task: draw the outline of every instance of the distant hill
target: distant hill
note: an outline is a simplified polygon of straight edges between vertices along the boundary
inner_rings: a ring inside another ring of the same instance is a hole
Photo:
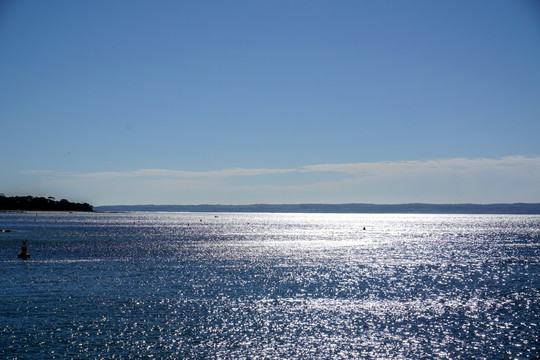
[[[93,211],[93,207],[87,203],[74,203],[64,199],[57,201],[52,197],[46,198],[42,197],[24,196],[20,196],[8,197],[0,193],[0,211],[68,211],[91,212]]]
[[[432,214],[540,214],[540,203],[484,204],[429,204],[421,203],[385,205],[373,204],[352,203],[348,204],[263,204],[241,205],[125,205],[99,206],[95,207],[96,211],[122,212],[129,211],[138,211],[187,212],[251,212],[274,213],[409,213]]]

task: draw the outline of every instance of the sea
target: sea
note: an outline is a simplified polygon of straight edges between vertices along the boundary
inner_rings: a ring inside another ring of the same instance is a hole
[[[186,213],[156,212],[95,213],[0,212],[0,229],[12,231],[0,233],[0,359],[539,359],[540,271],[540,215],[322,214],[274,213]],[[23,261],[17,258],[22,242],[26,241],[31,258]]]

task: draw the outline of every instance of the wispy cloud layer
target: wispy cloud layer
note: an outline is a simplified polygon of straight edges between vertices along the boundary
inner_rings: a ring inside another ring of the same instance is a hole
[[[384,175],[401,175],[449,172],[454,173],[473,172],[489,169],[496,170],[527,169],[535,171],[540,171],[540,157],[533,157],[513,156],[497,159],[477,158],[473,159],[463,158],[457,158],[430,160],[419,160],[409,161],[360,163],[330,164],[312,165],[301,168],[302,171],[337,172],[341,172],[353,175],[371,176]]]
[[[132,171],[120,172],[105,172],[83,173],[64,173],[65,176],[71,176],[85,178],[125,178],[141,178],[150,177],[173,178],[202,178],[206,177],[211,178],[236,177],[243,176],[250,176],[276,174],[288,173],[296,171],[295,169],[256,169],[234,168],[232,169],[227,169],[207,171],[191,171],[168,169],[141,169]]]
[[[284,169],[236,168],[206,171],[193,171],[169,169],[143,169],[121,172],[106,172],[76,173],[72,172],[56,173],[57,176],[99,179],[122,178],[184,178],[188,179],[197,178],[213,178],[242,177],[294,173],[318,173],[331,172],[363,177],[374,176],[420,176],[424,174],[439,174],[443,173],[464,174],[470,174],[488,170],[497,171],[526,171],[534,175],[540,173],[540,157],[511,156],[498,159],[476,158],[477,159],[458,158],[429,160],[370,162],[308,165],[303,167]],[[54,174],[50,170],[31,170],[32,174]]]
[[[40,177],[47,187],[70,193],[79,192],[97,204],[176,203],[254,203],[258,202],[279,203],[306,202],[363,202],[386,203],[415,202],[540,202],[540,157],[510,156],[496,159],[480,158],[453,158],[447,159],[306,165],[298,168],[260,169],[235,168],[205,171],[192,171],[172,169],[143,169],[121,172],[100,172],[84,173],[37,170],[28,172],[34,180]]]

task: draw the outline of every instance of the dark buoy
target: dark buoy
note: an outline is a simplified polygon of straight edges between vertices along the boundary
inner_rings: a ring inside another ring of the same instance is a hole
[[[17,255],[19,257],[17,258],[26,260],[26,259],[30,258],[30,254],[28,254],[28,250],[26,245],[26,241],[23,241],[21,249],[21,253]]]
[[[363,230],[366,230],[366,227],[363,227]]]

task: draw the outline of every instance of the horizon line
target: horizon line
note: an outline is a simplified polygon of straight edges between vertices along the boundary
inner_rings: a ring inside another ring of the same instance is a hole
[[[475,204],[470,203],[458,204],[438,204],[420,203],[386,204],[352,203],[332,204],[298,203],[300,204],[261,204],[239,205],[206,204],[196,205],[120,205],[98,206],[93,209],[99,212],[165,212],[210,213],[214,212],[225,213],[300,213],[355,214],[381,213],[396,214],[439,214],[518,215],[540,215],[540,203],[509,203]]]
[[[454,206],[461,205],[474,205],[478,206],[497,205],[540,205],[540,202],[494,202],[486,203],[464,202],[451,203],[427,202],[413,202],[391,203],[381,203],[359,202],[344,202],[336,203],[314,202],[277,203],[254,203],[234,204],[222,203],[174,204],[121,204],[116,204],[96,205],[93,207],[120,206],[283,206],[306,205],[326,205],[330,206],[349,205],[365,205],[388,206],[411,205],[450,205]]]

